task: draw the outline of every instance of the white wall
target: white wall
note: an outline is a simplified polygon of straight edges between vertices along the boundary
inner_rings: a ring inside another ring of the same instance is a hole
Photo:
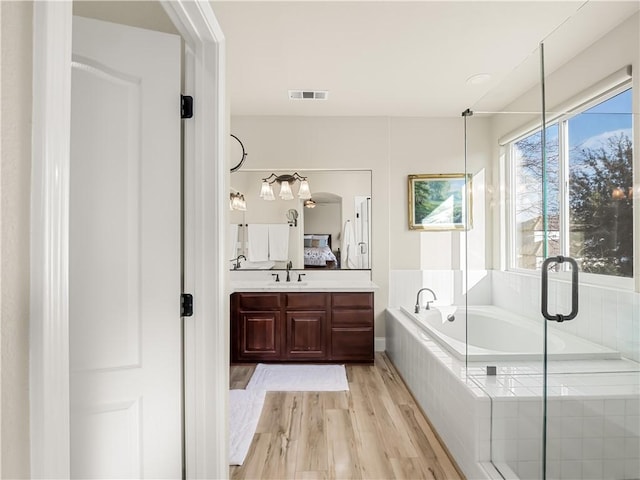
[[[390,253],[390,269],[459,270],[464,267],[465,233],[458,231],[417,231],[408,229],[408,174],[465,173],[464,144],[464,119],[460,117],[443,119],[431,118],[393,118],[390,122],[390,208],[391,212],[389,229],[391,234]],[[475,119],[474,128],[468,132],[472,137],[468,143],[467,166],[468,172],[473,174],[473,225],[467,237],[470,267],[484,269],[489,262],[490,251],[486,247],[490,242],[485,194],[486,180],[491,178],[490,138],[487,119]]]
[[[0,187],[1,191],[0,228],[1,272],[0,276],[1,300],[1,379],[0,383],[1,393],[1,447],[0,454],[2,478],[29,478],[29,344],[29,245],[31,138],[31,114],[32,2],[13,2],[1,1],[0,5],[1,19],[1,101],[2,105]]]
[[[328,233],[332,235],[332,248],[335,252],[340,246],[340,237],[342,226],[342,210],[341,212],[342,203],[318,203],[314,209],[304,209],[304,226],[305,234],[321,234]]]
[[[270,170],[284,170],[321,169],[338,170],[347,169],[372,171],[372,260],[373,264],[372,279],[380,288],[375,295],[376,336],[384,336],[384,311],[388,299],[389,237],[388,226],[389,222],[388,183],[389,172],[388,151],[389,122],[387,118],[369,117],[241,117],[232,116],[230,131],[241,139],[248,153],[248,158],[245,164],[247,169]]]
[[[457,268],[461,265],[461,235],[448,232],[426,232],[408,231],[407,175],[413,173],[464,173],[463,119],[351,117],[231,117],[231,132],[241,138],[249,155],[246,165],[246,169],[370,169],[372,173],[372,279],[380,288],[376,293],[376,337],[385,336],[384,309],[388,306],[390,269]],[[477,177],[474,205],[474,229],[470,236],[474,267],[485,268],[489,241],[487,237],[487,206],[483,201],[484,178],[490,178],[488,147],[488,127],[485,120],[478,118],[478,125],[483,125],[483,130],[474,132],[478,137],[469,161],[470,169]]]
[[[439,119],[430,118],[314,117],[232,117],[232,132],[242,138],[250,155],[247,168],[283,169],[322,168],[368,168],[372,169],[373,251],[373,279],[381,288],[376,297],[376,336],[384,336],[384,320],[380,314],[389,300],[389,276],[408,270],[423,270],[429,274],[419,280],[440,278],[438,271],[461,270],[467,265],[473,274],[469,282],[474,298],[485,301],[491,298],[491,278],[484,270],[501,267],[505,245],[501,243],[500,220],[501,216],[500,155],[497,139],[531,119],[527,116],[510,114],[491,117],[476,115],[468,118],[467,169],[474,175],[473,226],[466,237],[459,232],[421,232],[408,230],[408,208],[407,175],[424,173],[459,173],[464,171],[464,122],[462,117]],[[548,105],[556,104],[630,63],[636,72],[640,69],[637,14],[563,67],[548,75]],[[540,89],[537,85],[512,106],[511,110],[535,111],[540,105]],[[636,74],[634,105],[638,113],[640,85]],[[640,171],[640,156],[635,157],[635,171]],[[636,175],[635,189],[640,192],[640,175]],[[640,145],[640,129],[636,129],[635,143]],[[640,255],[636,255],[636,271],[640,271]],[[554,47],[552,38],[548,41],[547,52]],[[637,249],[640,253],[640,235],[636,235]],[[636,209],[636,219],[640,218],[640,203]],[[635,197],[639,204],[640,194]]]

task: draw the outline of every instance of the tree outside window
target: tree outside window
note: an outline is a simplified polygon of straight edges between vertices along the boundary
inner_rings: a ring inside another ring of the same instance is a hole
[[[512,143],[512,153],[515,182],[513,186],[515,238],[515,268],[538,269],[545,256],[562,254],[574,257],[583,272],[633,278],[633,195],[631,88],[578,114],[566,117],[547,129],[546,199],[543,203],[542,158],[541,132],[537,132]],[[565,177],[568,185],[568,204],[564,204],[560,194],[561,179]],[[567,144],[566,153],[558,147]]]

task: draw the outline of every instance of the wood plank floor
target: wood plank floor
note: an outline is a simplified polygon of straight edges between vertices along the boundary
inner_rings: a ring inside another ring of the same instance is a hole
[[[230,479],[295,479],[306,480],[329,479],[417,479],[452,480],[464,478],[457,470],[388,358],[383,354],[376,354],[374,365],[346,365],[350,392],[268,392],[260,420],[244,465],[230,467]],[[231,366],[230,388],[245,388],[256,366]]]

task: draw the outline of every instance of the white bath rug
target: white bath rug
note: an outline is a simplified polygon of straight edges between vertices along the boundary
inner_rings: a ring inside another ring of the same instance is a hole
[[[291,391],[348,391],[349,389],[344,365],[300,365],[280,364],[274,365],[258,364],[246,390]]]
[[[254,435],[256,430],[263,406],[266,392],[258,390],[230,390],[229,399],[229,465],[242,465],[250,447]]]

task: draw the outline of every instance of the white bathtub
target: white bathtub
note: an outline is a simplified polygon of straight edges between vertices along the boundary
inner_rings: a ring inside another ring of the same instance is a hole
[[[430,337],[439,343],[457,358],[463,360],[468,353],[468,361],[515,360],[541,360],[543,351],[543,319],[535,321],[493,306],[474,306],[464,307],[448,306],[446,307],[433,307],[430,311],[422,310],[417,314],[410,308],[401,307],[402,311],[409,317]],[[551,325],[548,329],[548,360],[612,359],[620,358],[619,352],[564,332]],[[456,316],[454,321],[446,320],[449,314]],[[468,338],[468,352],[465,342]]]

